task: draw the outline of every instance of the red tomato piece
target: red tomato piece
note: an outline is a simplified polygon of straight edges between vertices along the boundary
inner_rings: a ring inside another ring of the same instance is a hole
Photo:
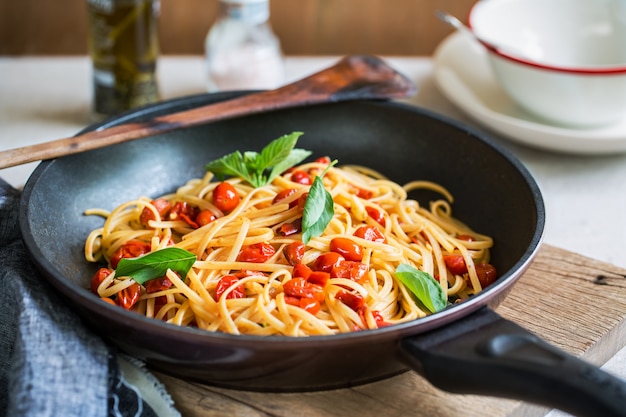
[[[327,272],[321,271],[312,271],[306,280],[310,283],[318,285],[322,287],[324,287],[327,283],[330,278],[331,274]]]
[[[216,220],[218,218],[217,217],[212,211],[208,210],[201,210],[196,217],[195,222],[199,228],[206,225]]]
[[[375,309],[372,313],[378,328],[386,327],[391,325],[391,323],[385,321],[384,318],[380,312],[376,310]]]
[[[154,315],[156,316],[162,307],[166,305],[167,303],[167,297],[165,296],[160,296],[155,298],[154,305]],[[163,320],[167,320],[167,316],[164,316]]]
[[[293,305],[299,307],[301,298],[299,297],[297,297],[285,295],[285,302],[288,304]]]
[[[357,187],[355,187],[356,191],[355,193],[359,198],[367,200],[372,198],[373,197],[373,193],[372,191]]]
[[[302,219],[298,219],[291,223],[285,223],[279,227],[277,231],[279,235],[285,236],[289,236],[295,234],[300,233],[302,229]]]
[[[385,243],[386,239],[384,235],[377,227],[369,226],[361,226],[354,232],[354,236],[360,237],[360,238],[374,242],[381,243]]]
[[[299,169],[296,169],[292,171],[291,176],[291,181],[304,185],[311,185],[313,182],[311,177],[308,173],[304,171]]]
[[[272,245],[268,243],[262,242],[244,247],[239,254],[238,260],[241,262],[245,262],[264,263],[274,255],[276,251]]]
[[[199,208],[188,203],[179,201],[180,202],[176,202],[170,211],[169,216],[170,220],[181,220],[185,222],[193,228],[199,228],[195,220],[199,213]]]
[[[161,198],[151,201],[151,205],[156,209],[159,214],[160,218],[163,219],[167,216],[172,207],[172,205],[170,201],[164,198]],[[153,220],[157,220],[152,210],[144,208],[140,216],[140,223],[147,227],[149,221]]]
[[[141,295],[141,286],[137,283],[133,283],[133,284],[117,293],[117,305],[118,305],[127,310],[129,310],[136,304],[139,299]]]
[[[307,192],[305,193],[304,193],[298,198],[297,203],[298,211],[303,213],[306,202],[306,201],[308,197],[308,192]]]
[[[474,241],[474,237],[470,235],[466,234],[461,234],[457,236],[457,239],[470,242],[473,241]]]
[[[334,297],[343,303],[353,310],[357,312],[365,306],[365,301],[363,297],[359,294],[354,293],[342,290],[338,292]]]
[[[301,264],[296,264],[293,269],[292,276],[295,277],[300,277],[306,279],[308,279],[312,272],[313,272],[311,268],[310,269],[307,265]]]
[[[384,216],[381,211],[375,208],[370,206],[366,206],[366,211],[370,217],[383,226],[383,227],[386,226],[386,220]]]
[[[111,298],[107,297],[103,297],[105,298],[101,298],[101,300],[109,304],[113,305],[117,305],[115,301]]]
[[[169,289],[173,284],[167,276],[161,277],[149,280],[144,283],[144,287],[146,288],[146,292],[149,294]]]
[[[481,285],[484,288],[490,285],[496,281],[497,277],[497,273],[496,269],[493,265],[486,263],[481,263],[475,265],[476,272]]]
[[[333,267],[331,273],[330,272],[331,277],[340,278],[345,278],[350,279],[354,281],[359,282],[364,278],[367,273],[369,269],[367,265],[359,262],[349,261],[342,261],[337,265]]]
[[[98,294],[97,290],[100,285],[105,278],[109,275],[111,274],[112,270],[108,268],[99,268],[93,276],[91,280],[90,285],[91,290],[94,294]]]
[[[283,253],[290,265],[295,265],[300,263],[304,255],[305,249],[305,245],[301,242],[296,241],[291,243],[283,248]]]
[[[219,209],[224,212],[229,212],[233,210],[238,205],[240,201],[240,197],[233,185],[227,182],[222,182],[213,190],[213,194],[212,199],[214,205]]]
[[[289,197],[298,191],[296,188],[288,188],[290,189],[285,189],[277,193],[272,202],[274,204],[275,204]],[[296,200],[289,202],[289,207],[291,208],[297,205],[298,204],[297,200]]]
[[[110,264],[113,269],[116,269],[120,259],[125,258],[135,258],[150,252],[151,248],[150,244],[142,241],[136,240],[130,240],[124,244],[114,252],[110,259]]]
[[[362,247],[350,239],[342,237],[338,237],[332,239],[330,243],[330,248],[331,252],[336,252],[343,256],[346,260],[351,261],[356,261],[360,262],[363,258]]]
[[[300,298],[299,303],[299,307],[303,309],[309,313],[313,315],[317,314],[320,310],[321,309],[321,305],[319,301],[315,299],[309,298]]]
[[[453,254],[451,255],[444,255],[443,258],[447,268],[451,271],[450,272],[456,275],[460,275],[464,274],[468,272],[467,266],[464,259],[462,255]]]
[[[283,284],[283,288],[286,296],[296,297],[303,298],[311,298],[316,300],[321,303],[325,297],[324,289],[320,285],[309,283],[306,279],[302,278],[293,278]]]
[[[215,298],[218,302],[227,289],[236,284],[240,280],[236,276],[230,275],[226,275],[221,278],[215,290]],[[238,285],[231,291],[227,294],[226,299],[230,299],[245,298],[245,290],[243,285]]]
[[[326,272],[330,272],[335,265],[339,265],[340,262],[346,260],[343,256],[336,252],[325,252],[327,253],[320,254],[316,260],[313,263],[311,267],[314,270],[322,271]]]
[[[331,163],[331,160],[329,156],[324,156],[316,159],[315,162],[318,163],[327,165]]]

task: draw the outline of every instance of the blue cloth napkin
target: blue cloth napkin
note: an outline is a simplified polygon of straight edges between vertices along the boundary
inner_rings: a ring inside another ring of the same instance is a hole
[[[179,416],[166,390],[144,367],[141,361],[123,355],[83,325],[79,318],[67,307],[55,291],[35,269],[21,239],[18,224],[18,208],[20,193],[0,178],[0,416],[100,417],[119,416],[154,417]]]

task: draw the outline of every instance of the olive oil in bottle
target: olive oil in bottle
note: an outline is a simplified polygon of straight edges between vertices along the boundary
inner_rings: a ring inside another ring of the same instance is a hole
[[[156,74],[156,63],[159,52],[158,41],[158,17],[160,10],[159,0],[87,0],[89,35],[89,50],[93,67],[93,119],[101,119],[140,106],[153,103],[159,100],[158,84]]]

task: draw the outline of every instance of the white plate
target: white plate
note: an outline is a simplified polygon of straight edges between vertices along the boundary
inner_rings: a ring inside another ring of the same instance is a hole
[[[546,124],[525,112],[514,104],[498,84],[488,62],[485,49],[466,35],[457,32],[445,39],[437,48],[434,54],[434,75],[436,85],[451,102],[476,121],[495,132],[509,139],[538,148],[567,153],[595,155],[626,152],[626,119],[610,126],[586,129],[572,129]]]

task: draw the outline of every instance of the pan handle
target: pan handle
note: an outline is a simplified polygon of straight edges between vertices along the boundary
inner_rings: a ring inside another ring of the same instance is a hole
[[[402,359],[435,386],[443,390],[456,393],[484,395],[521,400],[556,408],[581,417],[626,417],[626,382],[609,374],[594,366],[554,347],[518,325],[501,317],[486,306],[477,312],[434,331],[403,339],[400,343]]]

